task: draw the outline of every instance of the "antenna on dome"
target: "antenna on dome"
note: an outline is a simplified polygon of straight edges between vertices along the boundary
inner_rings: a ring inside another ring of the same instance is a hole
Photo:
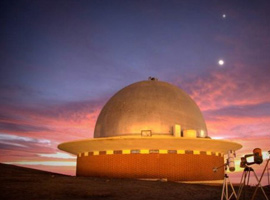
[[[158,81],[158,79],[154,77],[149,76],[148,79],[150,81]]]

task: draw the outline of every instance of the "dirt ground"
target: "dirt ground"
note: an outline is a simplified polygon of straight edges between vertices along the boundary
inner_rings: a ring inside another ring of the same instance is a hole
[[[0,164],[0,170],[1,174],[0,179],[0,200],[10,199],[14,200],[23,199],[33,200],[38,199],[48,199],[69,200],[74,199],[78,200],[83,199],[94,200],[92,199],[117,200],[152,200],[150,199],[157,200],[207,200],[220,199],[221,195],[222,186],[215,186],[192,184],[184,184],[172,182],[152,181],[146,181],[130,179],[113,179],[89,177],[77,177],[69,176],[25,168],[10,165]],[[251,199],[254,188],[247,188],[245,199]],[[255,199],[260,200],[266,199],[265,198],[260,190],[258,192]],[[264,187],[265,190],[270,200],[270,191],[269,187]],[[241,200],[244,197],[243,194]],[[235,189],[238,190],[237,186]]]

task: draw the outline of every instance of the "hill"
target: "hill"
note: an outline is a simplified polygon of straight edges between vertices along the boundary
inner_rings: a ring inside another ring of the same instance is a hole
[[[128,179],[116,179],[87,177],[75,177],[42,171],[10,165],[0,164],[0,170],[1,174],[0,179],[0,199],[49,199],[67,200],[76,199],[76,200],[85,199],[124,200],[128,199],[131,200],[147,199],[159,200],[163,199],[170,200],[185,200],[189,199],[196,200],[207,200],[220,199],[221,191],[221,186],[215,186],[188,184],[184,184],[172,182],[151,181],[147,181]],[[246,195],[246,199],[250,199],[252,192],[249,188]],[[256,196],[256,199],[264,199],[260,190]],[[266,192],[270,196],[269,188],[265,188]]]

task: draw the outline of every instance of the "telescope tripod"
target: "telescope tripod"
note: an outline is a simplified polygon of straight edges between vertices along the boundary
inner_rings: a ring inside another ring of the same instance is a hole
[[[270,159],[270,158],[268,159],[262,174],[260,178],[260,180],[258,180],[258,183],[256,187],[251,200],[254,200],[256,194],[259,187],[261,188],[263,192],[266,199],[268,200],[268,198],[265,193],[261,185],[261,182],[263,177],[266,170],[267,168],[268,178],[268,184],[270,187],[269,182],[269,171],[268,166]]]
[[[245,168],[242,175],[239,188],[237,196],[237,200],[239,200],[241,196],[243,189],[244,188],[249,185],[250,173],[251,172],[253,172],[254,175],[258,183],[258,184],[253,195],[252,200],[253,200],[257,191],[258,187],[260,187],[266,199],[267,200],[269,200],[265,193],[265,192],[260,182],[261,181],[262,177],[261,178],[259,182],[259,180],[254,170],[252,169],[254,168],[249,167],[245,167]],[[245,192],[244,194],[244,200],[245,198]]]
[[[225,198],[226,200],[230,200],[233,195],[234,195],[236,199],[237,197],[237,196],[233,186],[231,182],[230,181],[229,176],[226,174],[225,173],[224,178],[222,191],[221,200],[223,200]],[[232,191],[232,192],[229,197],[228,184],[228,183],[230,184]]]

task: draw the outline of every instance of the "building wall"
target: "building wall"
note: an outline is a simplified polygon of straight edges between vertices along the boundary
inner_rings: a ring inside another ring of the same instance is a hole
[[[129,154],[125,154],[121,151],[107,152],[106,151],[97,153],[89,152],[79,155],[77,159],[77,176],[113,177],[118,178],[156,178],[160,179],[165,178],[172,181],[187,181],[218,180],[223,179],[224,173],[224,169],[214,173],[212,168],[220,166],[224,163],[223,155],[215,153],[208,154],[205,152],[196,153],[192,151],[186,151],[182,154],[178,154],[177,151],[170,150],[166,152],[158,150],[145,152],[138,150],[132,152]]]

